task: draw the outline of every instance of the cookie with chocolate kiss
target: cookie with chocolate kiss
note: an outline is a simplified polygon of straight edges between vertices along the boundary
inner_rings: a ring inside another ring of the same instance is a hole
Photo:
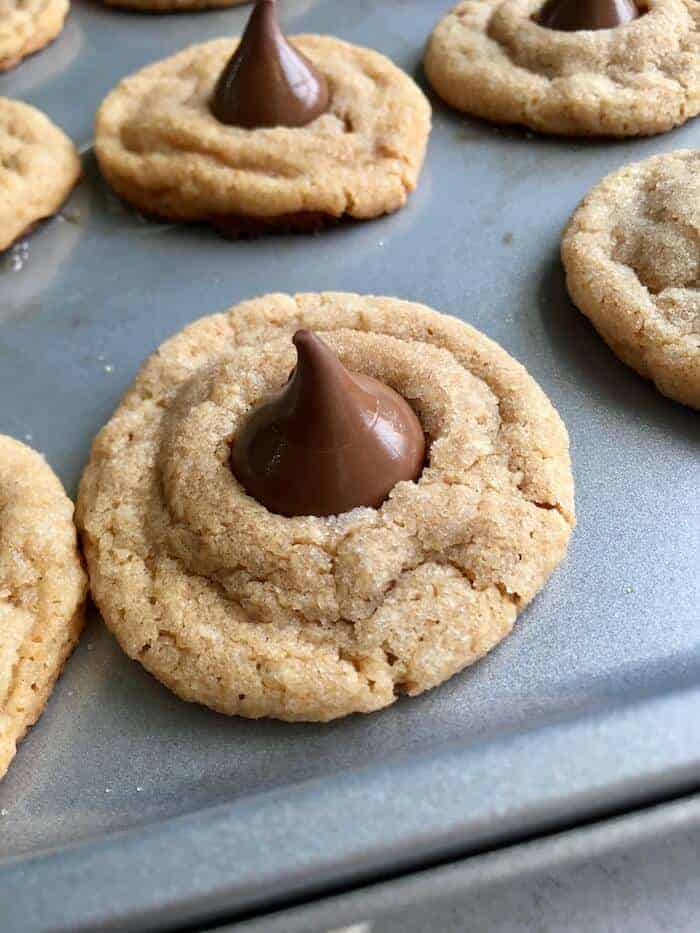
[[[157,349],[96,441],[80,486],[78,513],[95,602],[125,651],[180,696],[230,714],[298,721],[325,721],[352,713],[368,713],[394,703],[400,694],[419,695],[477,661],[502,640],[563,558],[574,523],[573,485],[566,430],[547,398],[518,362],[482,334],[457,319],[400,299],[328,293],[263,296],[192,324]]]
[[[539,132],[572,136],[626,137],[652,135],[668,131],[700,113],[700,4],[695,0],[562,0],[463,0],[437,24],[426,46],[424,65],[428,79],[441,98],[460,111],[498,123],[522,125]]]
[[[285,37],[279,27],[274,0],[258,0],[242,40],[219,39],[191,47],[122,81],[107,97],[97,114],[95,150],[104,177],[118,194],[146,214],[162,219],[209,223],[229,237],[254,235],[269,231],[313,231],[344,218],[369,219],[401,209],[418,182],[430,128],[430,105],[414,81],[380,53],[327,36],[306,35]]]

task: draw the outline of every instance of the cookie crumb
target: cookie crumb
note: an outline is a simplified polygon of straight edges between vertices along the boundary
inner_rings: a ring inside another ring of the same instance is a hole
[[[503,235],[502,239],[502,243],[506,245],[508,245],[512,244],[513,240],[513,235],[511,232],[507,232]]]

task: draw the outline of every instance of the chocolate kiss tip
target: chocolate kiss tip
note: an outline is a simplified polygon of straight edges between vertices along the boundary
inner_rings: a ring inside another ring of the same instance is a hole
[[[248,129],[265,128],[277,126],[298,127],[307,125],[328,109],[329,95],[326,81],[307,58],[287,41],[279,28],[275,0],[258,0],[254,7],[238,47],[219,77],[210,106],[213,115],[222,123]]]
[[[610,29],[633,21],[642,14],[634,0],[548,0],[534,19],[540,26],[557,31],[576,31]]]
[[[330,347],[313,332],[302,328],[293,335],[299,361],[286,387],[252,411],[232,445],[231,470],[247,492],[270,511],[285,516],[325,516],[341,514],[361,506],[378,508],[398,482],[418,480],[425,461],[425,439],[419,420],[407,402],[391,388],[373,378],[347,371]]]

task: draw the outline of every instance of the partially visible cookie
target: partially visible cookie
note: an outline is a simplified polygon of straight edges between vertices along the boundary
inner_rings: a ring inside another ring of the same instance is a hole
[[[145,12],[181,12],[238,6],[251,1],[249,0],[103,0],[109,6]]]
[[[274,227],[316,227],[327,218],[370,218],[400,209],[415,186],[423,163],[430,126],[430,106],[414,81],[380,53],[325,36],[305,35],[290,39],[326,78],[331,94],[329,110],[304,127],[275,126],[252,130],[220,123],[212,114],[209,104],[217,81],[239,42],[222,38],[191,47],[126,78],[107,96],[97,115],[95,147],[101,170],[114,191],[145,213],[174,220],[209,222],[232,233],[262,225]]]
[[[61,32],[69,7],[69,0],[0,0],[0,71],[8,70],[18,64],[22,59],[46,46]]]
[[[19,237],[39,221],[52,215],[61,207],[79,178],[81,171],[80,157],[73,144],[63,132],[38,110],[22,102],[0,97],[0,250],[6,249]]]
[[[659,391],[673,399],[700,410],[700,151],[676,151],[627,166],[605,178],[591,190],[571,218],[562,240],[562,256],[567,276],[567,285],[574,303],[588,317],[613,351],[639,374],[654,381]]]
[[[521,124],[542,132],[578,136],[624,136],[651,135],[667,131],[700,113],[700,3],[695,0],[645,0],[640,18],[616,28],[567,32],[540,26],[533,18],[542,8],[545,0],[462,0],[436,27],[427,44],[424,63],[427,76],[438,94],[450,105],[462,111],[499,123]]]
[[[77,509],[95,602],[126,652],[183,698],[241,716],[324,721],[355,712],[370,712],[392,704],[400,693],[419,695],[481,658],[509,633],[519,612],[531,601],[564,556],[574,523],[573,487],[566,429],[548,399],[520,364],[478,331],[452,317],[397,299],[331,293],[265,296],[198,321],[165,343],[146,363],[110,422],[98,435],[81,482]],[[428,460],[419,480],[398,482],[380,508],[359,507],[338,516],[281,516],[245,493],[229,465],[231,450],[251,409],[285,384],[296,359],[291,337],[300,327],[316,330],[351,371],[378,379],[412,404],[429,442]]]
[[[15,753],[17,744],[39,717],[68,657],[77,643],[83,625],[87,583],[78,549],[72,506],[60,483],[41,455],[13,439],[0,435],[0,779],[4,775]]]

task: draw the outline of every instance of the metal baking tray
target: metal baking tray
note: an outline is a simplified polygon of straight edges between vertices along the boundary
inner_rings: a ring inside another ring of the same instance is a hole
[[[118,203],[102,185],[91,149],[93,111],[120,77],[191,42],[240,31],[248,9],[157,17],[117,12],[87,0],[76,0],[65,32],[51,47],[0,79],[0,94],[24,99],[44,109],[80,144],[86,175],[63,214],[0,260],[0,432],[31,438],[74,493],[94,435],[111,413],[147,353],[189,321],[264,292],[334,289],[409,297],[468,320],[521,359],[558,408],[571,431],[579,523],[567,559],[503,645],[477,666],[418,699],[402,699],[388,711],[320,726],[229,719],[179,701],[122,654],[95,614],[41,721],[23,744],[0,792],[0,930],[77,930],[113,927],[141,929],[215,921],[285,899],[419,866],[681,791],[697,782],[700,751],[700,424],[697,414],[665,399],[618,361],[568,300],[557,253],[561,228],[580,197],[604,174],[629,161],[700,141],[700,120],[656,139],[618,143],[550,139],[472,121],[434,102],[434,129],[420,185],[403,212],[375,222],[343,225],[319,235],[226,242],[208,229],[151,224]],[[420,63],[423,41],[448,4],[418,0],[280,0],[286,29],[334,34],[384,51],[424,84]]]

